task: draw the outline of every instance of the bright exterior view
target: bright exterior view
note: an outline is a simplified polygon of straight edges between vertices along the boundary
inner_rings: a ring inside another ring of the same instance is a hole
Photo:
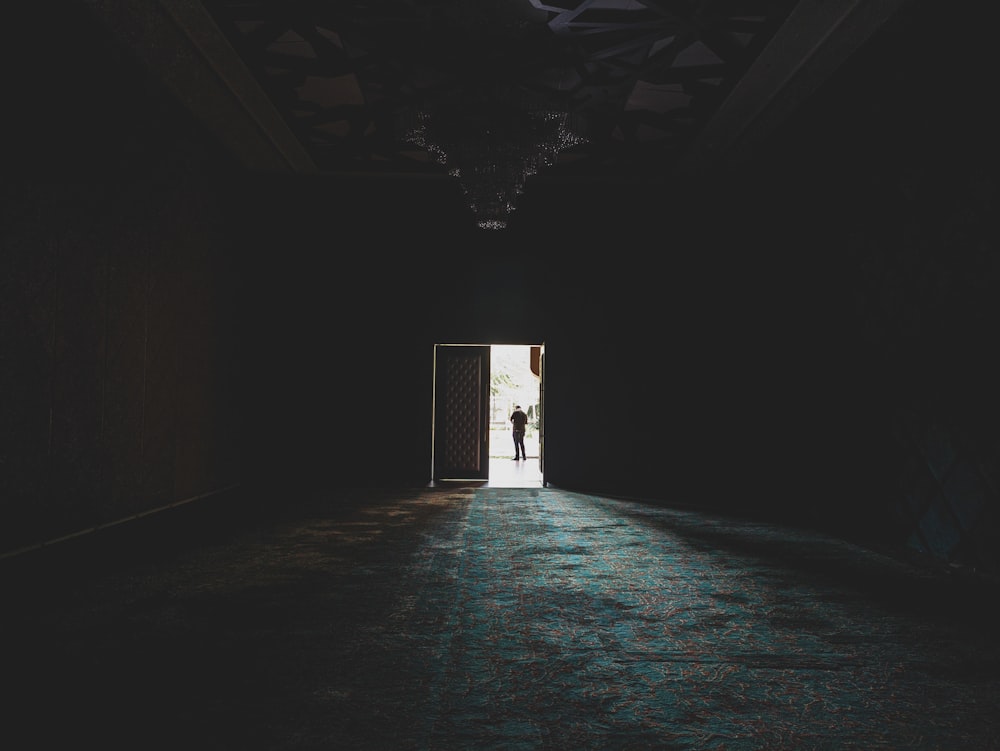
[[[491,345],[490,405],[490,458],[513,458],[514,450],[509,417],[517,404],[529,415],[524,443],[529,458],[539,457],[540,378],[532,372],[530,360],[531,347],[527,345]]]

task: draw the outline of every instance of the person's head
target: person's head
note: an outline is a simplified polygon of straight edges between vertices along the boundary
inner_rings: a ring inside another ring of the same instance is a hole
[[[521,406],[520,405],[516,405],[515,408],[515,410],[521,410]]]

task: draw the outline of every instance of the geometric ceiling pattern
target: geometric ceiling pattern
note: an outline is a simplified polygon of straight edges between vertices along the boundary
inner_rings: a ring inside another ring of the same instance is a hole
[[[429,0],[204,0],[205,7],[321,172],[440,172],[435,155],[409,138],[420,119],[431,114],[452,139],[483,140],[483,131],[515,141],[531,138],[531,112],[558,112],[577,139],[560,151],[552,166],[573,175],[660,172],[692,139],[784,21],[795,0]]]
[[[712,175],[716,166],[745,159],[908,0],[415,0],[82,0],[248,171],[382,177],[457,177],[480,227],[502,228],[529,176],[542,173],[567,180],[614,178],[682,182],[689,174]]]

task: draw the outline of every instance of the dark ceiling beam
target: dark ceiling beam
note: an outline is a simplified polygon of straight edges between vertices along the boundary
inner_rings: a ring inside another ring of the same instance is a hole
[[[787,19],[729,94],[689,148],[678,160],[678,172],[689,174],[713,169],[724,163],[733,164],[748,159],[756,146],[804,101],[820,88],[907,0],[843,0],[839,2],[824,0],[800,0]]]
[[[248,170],[281,173],[314,173],[318,171],[313,161],[295,137],[205,9],[200,0],[81,0],[148,69],[218,140]]]

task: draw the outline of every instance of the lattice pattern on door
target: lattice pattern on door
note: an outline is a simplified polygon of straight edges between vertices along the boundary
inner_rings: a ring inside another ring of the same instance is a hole
[[[477,354],[466,356],[451,356],[445,364],[445,382],[443,424],[437,427],[443,431],[443,466],[454,469],[478,470],[480,465],[481,441],[481,424],[482,406],[480,402],[482,370],[482,358]]]

